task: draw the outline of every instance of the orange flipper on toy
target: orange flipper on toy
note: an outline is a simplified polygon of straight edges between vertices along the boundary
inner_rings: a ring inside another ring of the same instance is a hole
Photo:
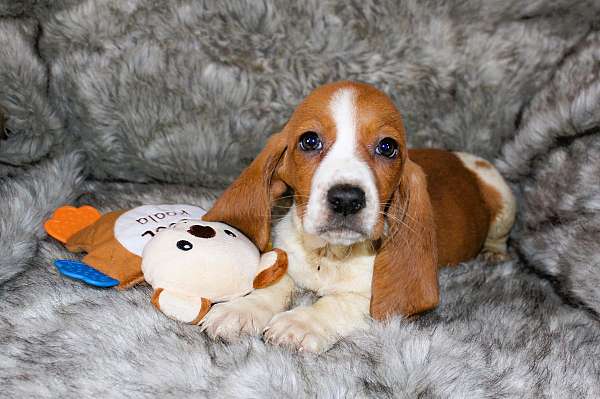
[[[49,219],[44,224],[45,231],[52,237],[64,244],[75,234],[94,223],[101,217],[100,212],[91,206],[85,205],[78,208],[71,206],[64,206],[57,209]]]

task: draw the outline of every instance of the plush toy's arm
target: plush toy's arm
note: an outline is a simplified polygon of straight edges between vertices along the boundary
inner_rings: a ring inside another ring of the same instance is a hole
[[[169,291],[159,288],[154,291],[151,302],[155,307],[169,317],[183,322],[196,325],[201,321],[211,308],[211,302],[205,298],[194,298],[188,297]]]
[[[80,252],[92,252],[94,248],[100,245],[114,240],[114,225],[119,216],[125,212],[124,210],[110,212],[100,217],[99,219],[75,232],[71,233],[68,238],[64,243],[68,250],[75,253]]]
[[[287,271],[288,261],[287,254],[282,249],[274,248],[273,250],[265,253],[261,256],[259,267],[259,272],[253,282],[253,287],[256,289],[264,288],[275,283],[280,280]]]

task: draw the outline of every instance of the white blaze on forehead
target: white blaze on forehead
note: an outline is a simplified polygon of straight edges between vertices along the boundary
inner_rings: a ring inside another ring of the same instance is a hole
[[[326,226],[328,213],[327,194],[328,190],[335,185],[340,184],[356,185],[364,190],[366,197],[366,208],[356,215],[361,218],[361,224],[365,233],[370,234],[375,224],[378,211],[378,195],[373,175],[367,163],[360,158],[358,148],[358,111],[355,101],[356,94],[352,89],[344,88],[334,93],[329,103],[329,108],[335,127],[335,141],[317,169],[313,177],[307,211],[304,221],[304,226],[307,233],[316,234]]]
[[[329,105],[329,109],[332,115],[335,124],[336,132],[336,141],[330,152],[326,158],[330,158],[334,156],[343,157],[351,154],[355,156],[357,129],[357,118],[354,100],[354,92],[349,89],[342,89],[334,94]]]

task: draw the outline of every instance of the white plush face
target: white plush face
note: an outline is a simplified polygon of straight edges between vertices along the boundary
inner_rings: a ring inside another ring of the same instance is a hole
[[[161,288],[192,297],[203,297],[213,301],[225,300],[248,293],[252,288],[252,281],[256,274],[260,258],[259,251],[251,241],[240,232],[231,226],[221,223],[196,220],[185,220],[157,234],[146,246],[143,251],[142,268],[146,281],[156,289]]]

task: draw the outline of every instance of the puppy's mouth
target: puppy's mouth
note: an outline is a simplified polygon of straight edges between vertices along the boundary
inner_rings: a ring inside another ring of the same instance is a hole
[[[319,237],[330,244],[335,245],[341,245],[348,246],[364,240],[367,238],[366,234],[364,232],[349,228],[341,227],[334,227],[332,228],[324,228],[319,230],[318,235]]]

